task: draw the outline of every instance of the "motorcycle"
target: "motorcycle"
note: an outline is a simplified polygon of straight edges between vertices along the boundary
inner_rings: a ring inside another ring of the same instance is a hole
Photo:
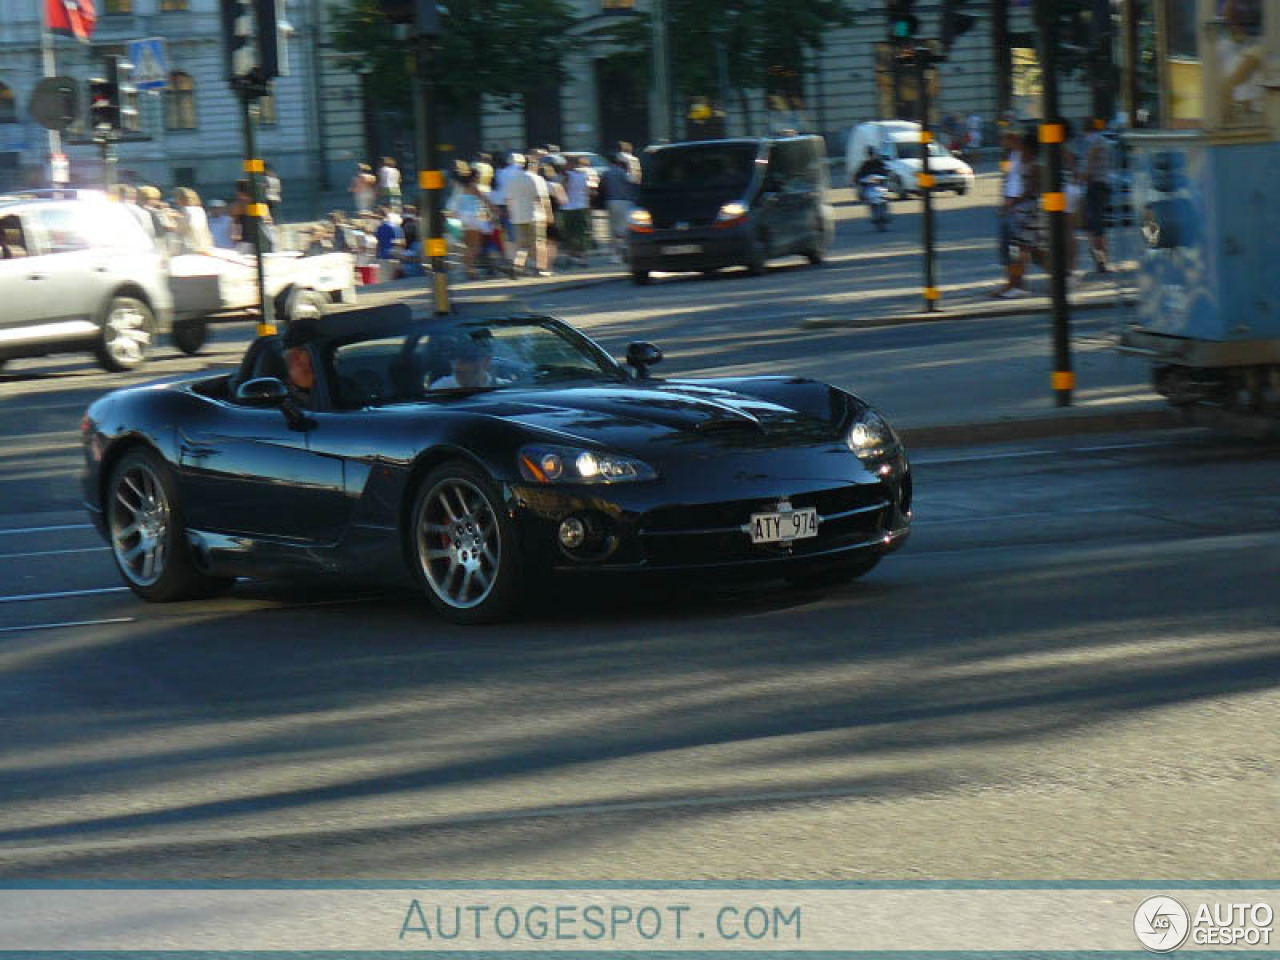
[[[859,183],[863,201],[868,205],[873,223],[880,232],[887,230],[890,217],[888,199],[887,178],[877,174],[864,177]]]

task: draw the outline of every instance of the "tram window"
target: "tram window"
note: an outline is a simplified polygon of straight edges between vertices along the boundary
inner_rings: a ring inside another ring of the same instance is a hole
[[[1247,124],[1262,120],[1264,102],[1263,69],[1265,58],[1262,41],[1262,0],[1217,0],[1216,10],[1221,27],[1215,38],[1221,79],[1219,87],[1224,119],[1228,124]]]
[[[1196,16],[1197,0],[1165,0],[1166,49],[1169,58],[1183,60],[1199,60],[1199,53],[1197,43]]]
[[[1199,50],[1197,43],[1197,0],[1164,0],[1164,27],[1167,68],[1166,79],[1167,87],[1166,96],[1162,98],[1166,105],[1166,122],[1171,128],[1199,128],[1203,115],[1203,84]]]

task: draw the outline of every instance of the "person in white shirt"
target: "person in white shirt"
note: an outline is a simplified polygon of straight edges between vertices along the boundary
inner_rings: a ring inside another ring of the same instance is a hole
[[[582,266],[587,266],[591,235],[591,214],[590,201],[592,170],[587,156],[578,158],[578,163],[567,170],[564,179],[565,201],[562,207],[564,222],[564,239],[568,256]]]
[[[515,236],[513,266],[516,271],[523,270],[531,257],[537,275],[548,275],[546,236],[546,224],[550,217],[550,200],[546,182],[537,172],[537,167],[532,165],[532,169],[517,171],[508,178],[506,184],[506,206]],[[530,164],[536,164],[536,155]]]
[[[227,206],[223,200],[215,200],[210,203],[210,215],[208,219],[208,227],[214,248],[235,250],[235,242],[232,235],[233,231],[233,221],[227,211]]]
[[[180,240],[182,252],[206,252],[214,246],[208,224],[207,216],[195,191],[185,187],[180,187],[175,190],[175,204],[177,208],[176,227]]]
[[[384,157],[377,175],[379,194],[379,204],[398,211],[402,203],[401,180],[401,173],[392,157]]]

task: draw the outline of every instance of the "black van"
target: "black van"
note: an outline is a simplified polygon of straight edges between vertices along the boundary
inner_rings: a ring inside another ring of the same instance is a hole
[[[821,262],[834,232],[832,211],[828,201],[829,177],[822,139],[813,135],[782,138],[743,138],[649,146],[642,155],[643,176],[628,224],[629,265],[635,283],[647,283],[651,271],[713,271],[722,266],[745,265],[753,275],[762,273],[767,259],[792,254],[804,255],[815,265]]]

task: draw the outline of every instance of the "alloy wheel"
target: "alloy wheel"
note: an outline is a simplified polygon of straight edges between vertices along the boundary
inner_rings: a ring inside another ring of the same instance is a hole
[[[132,463],[118,478],[109,508],[109,525],[112,549],[122,572],[134,584],[144,587],[156,584],[165,573],[170,516],[169,504],[160,480],[149,466],[141,462]]]
[[[502,557],[502,547],[498,518],[487,496],[469,480],[453,477],[440,480],[426,496],[419,514],[416,538],[419,561],[427,582],[436,597],[451,608],[462,610],[478,607],[489,597],[496,583]]]
[[[103,340],[105,350],[111,360],[121,368],[135,367],[143,362],[151,343],[150,318],[136,301],[122,299],[114,301],[106,319]]]

